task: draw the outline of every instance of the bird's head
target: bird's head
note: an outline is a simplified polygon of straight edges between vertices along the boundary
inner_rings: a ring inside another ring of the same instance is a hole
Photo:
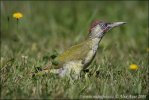
[[[105,33],[114,28],[118,26],[120,26],[124,24],[126,24],[126,22],[117,22],[109,23],[102,21],[97,20],[93,22],[90,27],[89,32],[89,38],[102,38],[103,37]]]

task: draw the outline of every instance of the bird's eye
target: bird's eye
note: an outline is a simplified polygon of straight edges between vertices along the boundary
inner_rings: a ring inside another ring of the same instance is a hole
[[[103,27],[105,27],[105,24],[100,25]]]
[[[107,27],[107,24],[103,24],[105,23],[101,24],[101,28],[104,29]]]

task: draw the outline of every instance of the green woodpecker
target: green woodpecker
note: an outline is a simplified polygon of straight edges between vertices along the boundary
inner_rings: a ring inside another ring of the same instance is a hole
[[[76,75],[74,76],[79,76],[79,75],[82,70],[87,68],[90,64],[94,58],[96,54],[99,44],[106,32],[107,32],[115,27],[125,24],[127,22],[120,22],[108,23],[103,21],[99,21],[97,20],[93,22],[90,27],[89,34],[86,40],[81,43],[78,44],[71,47],[55,58],[54,61],[58,62],[57,63],[57,65],[53,67],[52,67],[48,70],[44,69],[44,70],[52,73],[56,73],[61,76],[70,75],[71,71],[72,72]]]

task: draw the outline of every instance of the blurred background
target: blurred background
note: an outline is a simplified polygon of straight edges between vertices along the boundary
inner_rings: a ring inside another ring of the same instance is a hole
[[[90,88],[86,91],[87,90],[82,90],[84,94],[99,94],[103,95],[120,94],[147,94],[148,89],[147,86],[148,80],[147,76],[148,56],[149,48],[148,44],[149,40],[148,23],[148,1],[1,1],[0,7],[1,15],[1,28],[0,32],[1,36],[1,69],[6,69],[1,77],[2,97],[12,97],[12,95],[15,99],[18,93],[18,97],[34,96],[36,98],[47,95],[55,97],[60,96],[78,97],[76,95],[80,89],[84,88],[84,85],[89,83]],[[59,54],[71,46],[85,40],[89,32],[89,28],[92,21],[101,20],[108,22],[123,21],[128,23],[123,26],[115,28],[106,34],[99,45],[100,45],[96,57],[94,62],[93,60],[93,69],[100,71],[100,81],[95,79],[85,83],[81,83],[81,82],[76,85],[69,86],[73,88],[67,88],[65,85],[65,81],[62,81],[63,84],[59,83],[59,80],[53,80],[54,84],[48,83],[52,79],[47,78],[41,81],[43,79],[33,80],[33,81],[26,76],[28,72],[34,71],[34,66],[41,66],[45,65],[43,58],[48,57],[56,51]],[[138,73],[133,74],[128,70],[128,66],[133,63],[138,65],[139,67]],[[22,13],[23,17],[18,20],[12,16],[17,12]],[[58,89],[54,91],[50,89]],[[46,86],[48,89],[44,90]]]

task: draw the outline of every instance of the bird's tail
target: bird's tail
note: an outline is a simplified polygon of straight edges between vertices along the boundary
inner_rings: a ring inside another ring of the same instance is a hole
[[[51,74],[49,73],[54,74],[59,74],[59,69],[53,69],[51,65],[50,66],[46,66],[46,67],[37,72],[35,72],[31,75],[34,76],[41,76],[47,74]]]
[[[38,71],[38,72],[32,74],[32,76],[41,76],[47,74],[59,74],[59,69],[43,69],[42,71]]]

